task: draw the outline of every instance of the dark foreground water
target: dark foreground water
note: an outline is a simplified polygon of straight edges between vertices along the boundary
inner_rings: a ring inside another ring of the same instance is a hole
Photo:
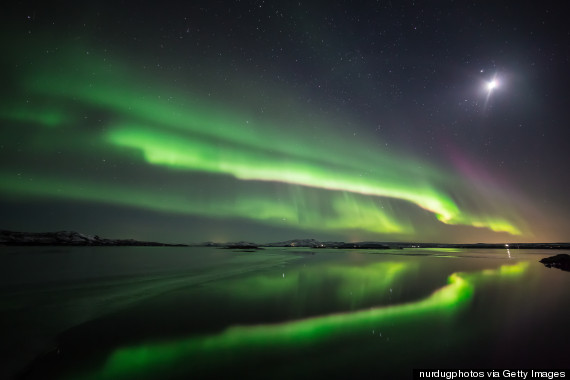
[[[240,252],[209,248],[94,247],[72,248],[0,248],[0,378],[67,379],[175,379],[224,377],[271,378],[411,378],[412,368],[568,368],[570,348],[570,273],[544,267],[538,260],[561,252],[554,251],[415,249],[380,251],[321,250],[273,248],[255,252]]]

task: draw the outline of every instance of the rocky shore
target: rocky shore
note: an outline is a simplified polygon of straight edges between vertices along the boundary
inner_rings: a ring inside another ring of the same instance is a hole
[[[546,267],[550,268],[552,267],[560,269],[566,271],[570,271],[570,255],[566,254],[559,254],[554,256],[553,256],[540,260],[540,262],[544,264]]]

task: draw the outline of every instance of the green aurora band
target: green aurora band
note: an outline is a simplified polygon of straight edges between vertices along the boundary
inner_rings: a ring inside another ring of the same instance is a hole
[[[507,279],[520,276],[525,273],[528,267],[528,262],[519,262],[513,265],[503,265],[497,269],[471,273],[454,273],[449,276],[447,285],[437,290],[425,299],[413,302],[391,306],[381,306],[368,309],[339,313],[272,324],[248,326],[233,326],[217,334],[191,337],[170,342],[142,344],[137,346],[118,348],[108,358],[102,367],[74,378],[89,379],[137,379],[149,377],[182,366],[190,372],[200,367],[201,363],[209,363],[214,356],[218,361],[228,357],[239,361],[241,356],[250,354],[252,350],[291,349],[320,344],[367,331],[373,327],[393,325],[408,325],[412,323],[425,323],[427,317],[443,318],[452,317],[465,307],[472,299],[476,286],[491,278]],[[404,268],[389,268],[396,263],[380,263],[369,269],[353,268],[357,271],[366,270],[396,274]]]
[[[315,294],[324,294],[330,291],[331,284],[336,284],[334,288],[335,297],[340,304],[352,310],[364,307],[364,301],[372,296],[377,301],[380,294],[388,294],[389,288],[402,276],[416,267],[416,263],[388,262],[382,262],[363,266],[332,266],[328,265],[307,267],[296,271],[289,271],[286,276],[281,277],[259,275],[246,278],[232,283],[227,287],[233,296],[240,299],[259,298],[271,299],[287,293],[291,294],[302,285],[304,289],[308,289]]]
[[[331,202],[332,209],[326,213],[314,207],[304,207],[298,203],[298,199],[303,197],[294,196],[277,202],[272,198],[262,194],[251,194],[244,192],[237,194],[235,198],[228,197],[217,199],[214,207],[205,199],[201,198],[199,193],[192,197],[186,192],[170,191],[167,195],[157,189],[142,188],[135,191],[128,187],[87,181],[46,178],[35,174],[33,182],[20,179],[13,173],[5,178],[2,184],[4,191],[19,196],[28,196],[47,197],[121,205],[177,214],[188,214],[222,218],[241,217],[281,225],[299,226],[319,230],[343,230],[360,229],[380,233],[390,232],[397,233],[412,233],[412,227],[397,220],[368,198],[345,192],[330,194],[326,199]],[[297,189],[296,194],[303,193],[304,189]]]
[[[93,190],[85,190],[83,185],[68,174],[49,177],[32,170],[27,170],[35,178],[33,186],[14,175],[26,168],[18,167],[0,172],[0,191],[10,194],[77,199],[147,208],[163,211],[218,217],[235,217],[266,221],[270,223],[322,230],[358,230],[380,233],[411,235],[415,230],[411,223],[396,212],[379,205],[379,201],[405,201],[431,212],[440,222],[487,228],[493,231],[521,235],[521,229],[502,217],[470,211],[469,203],[483,209],[488,202],[495,210],[499,201],[476,199],[459,203],[443,189],[450,187],[468,189],[469,185],[422,162],[390,153],[379,152],[378,147],[366,140],[348,141],[330,132],[335,121],[319,120],[291,120],[275,122],[270,116],[218,107],[195,100],[192,96],[149,83],[148,79],[136,78],[125,65],[92,56],[60,53],[59,58],[27,74],[22,81],[23,90],[35,101],[14,100],[0,111],[0,117],[11,122],[11,129],[24,125],[58,131],[59,136],[28,141],[31,148],[44,153],[66,150],[79,157],[98,151],[110,152],[118,160],[131,161],[137,151],[144,165],[171,170],[229,176],[249,183],[270,182],[280,183],[293,189],[308,188],[324,190],[327,213],[312,206],[305,200],[282,200],[275,197],[243,194],[232,204],[220,198],[205,204],[202,200],[182,199],[175,193],[168,201],[139,185],[135,191],[112,184],[84,184]],[[78,112],[86,112],[92,120],[98,117],[103,120],[97,128],[85,128],[84,135],[72,142],[58,139],[66,134],[79,136],[82,122]],[[313,140],[302,140],[308,130],[317,137]],[[302,202],[307,210],[295,207]],[[301,196],[307,191],[294,190]]]

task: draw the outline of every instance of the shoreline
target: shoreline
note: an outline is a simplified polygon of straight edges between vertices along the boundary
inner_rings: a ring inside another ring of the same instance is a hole
[[[393,249],[420,248],[503,249],[547,249],[570,250],[570,243],[557,242],[553,243],[439,243],[370,241],[356,242],[332,241],[321,241],[314,239],[295,239],[278,242],[258,243],[245,241],[233,242],[210,242],[183,244],[148,241],[141,241],[133,239],[114,239],[102,238],[96,235],[89,235],[73,231],[43,232],[23,232],[4,230],[0,230],[0,246],[142,246],[165,247],[213,247],[235,249],[260,249],[270,247],[297,247],[318,249],[323,248],[352,249]]]

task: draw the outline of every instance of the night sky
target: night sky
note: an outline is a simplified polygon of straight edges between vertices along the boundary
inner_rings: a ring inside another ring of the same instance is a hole
[[[414,2],[394,1],[167,1],[15,2],[2,10],[2,78],[0,112],[0,228],[27,231],[75,230],[100,236],[183,242],[252,240],[262,242],[300,238],[353,241],[490,242],[542,242],[569,241],[570,203],[569,199],[570,29],[563,2],[440,1]]]

